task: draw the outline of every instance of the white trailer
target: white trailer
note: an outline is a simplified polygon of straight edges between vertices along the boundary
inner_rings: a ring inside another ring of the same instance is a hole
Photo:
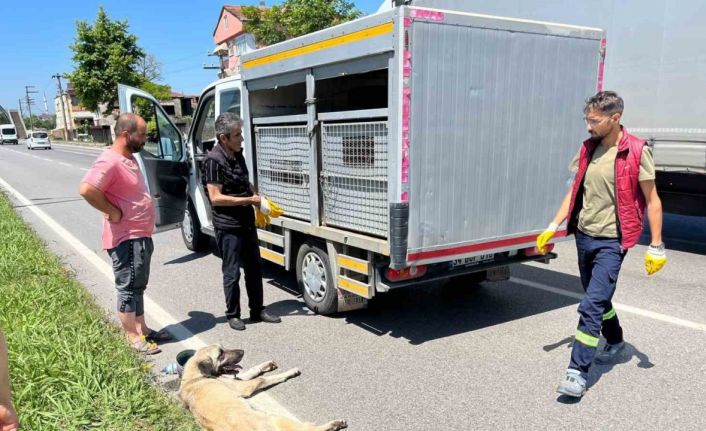
[[[583,100],[596,92],[601,67],[603,31],[594,28],[480,15],[460,11],[398,6],[390,10],[244,54],[242,76],[222,79],[204,90],[189,135],[182,138],[151,96],[137,89],[119,86],[121,110],[145,114],[160,134],[139,157],[158,211],[157,225],[167,227],[180,224],[188,248],[202,248],[213,233],[209,204],[199,177],[199,165],[215,142],[214,119],[224,111],[238,112],[244,119],[244,151],[253,181],[260,193],[278,203],[286,213],[259,233],[262,257],[296,273],[306,305],[323,315],[362,306],[379,292],[429,281],[465,276],[470,281],[507,279],[509,265],[532,260],[548,261],[556,255],[538,256],[533,243],[567,190],[567,164],[584,135],[582,117]],[[154,110],[144,108],[151,101]]]
[[[390,10],[397,3],[448,9],[461,9],[478,13],[509,16],[535,20],[567,22],[605,29],[607,36],[607,51],[605,63],[604,88],[617,91],[625,99],[626,107],[623,120],[630,132],[647,140],[653,149],[657,173],[657,188],[666,211],[696,216],[706,216],[706,105],[703,101],[706,94],[706,30],[706,3],[702,0],[516,0],[509,1],[482,0],[387,0],[381,3],[380,11]]]

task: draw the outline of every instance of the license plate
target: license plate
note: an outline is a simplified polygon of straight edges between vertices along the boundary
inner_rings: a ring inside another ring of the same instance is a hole
[[[465,258],[457,259],[451,262],[451,266],[454,267],[467,266],[477,264],[486,261],[493,260],[494,254],[490,254],[486,254]]]

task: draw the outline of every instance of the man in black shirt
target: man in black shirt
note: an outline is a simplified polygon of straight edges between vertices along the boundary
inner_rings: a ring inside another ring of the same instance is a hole
[[[254,187],[249,181],[248,170],[242,152],[242,121],[236,114],[227,112],[219,115],[215,123],[215,127],[218,143],[208,154],[203,167],[202,178],[205,183],[212,208],[212,216],[218,249],[222,257],[222,266],[224,290],[226,302],[226,314],[230,327],[236,330],[245,330],[245,324],[241,319],[239,278],[241,265],[245,273],[245,281],[250,311],[250,322],[264,321],[271,323],[279,323],[282,319],[268,313],[263,306],[262,264],[260,254],[253,206],[260,207],[262,198],[255,193]]]

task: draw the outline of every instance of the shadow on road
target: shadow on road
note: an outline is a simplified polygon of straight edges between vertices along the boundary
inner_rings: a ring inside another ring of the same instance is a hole
[[[501,324],[577,304],[576,299],[539,291],[510,282],[477,284],[473,283],[454,282],[450,283],[436,283],[401,289],[379,294],[371,301],[367,309],[333,315],[331,318],[342,319],[378,336],[389,336],[408,340],[410,344],[417,345],[430,341]],[[517,269],[521,276],[535,280],[551,280],[551,285],[580,293],[580,284],[577,277],[553,271],[524,266]],[[271,278],[270,284],[291,294],[301,296],[294,276],[277,267],[265,265],[265,278]],[[291,299],[270,304],[269,309],[282,316],[310,316],[314,314],[305,307],[303,301]]]

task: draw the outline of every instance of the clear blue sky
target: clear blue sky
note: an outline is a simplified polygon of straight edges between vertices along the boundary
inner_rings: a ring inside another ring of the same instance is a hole
[[[197,94],[207,85],[216,79],[217,70],[204,70],[201,65],[216,63],[217,58],[205,56],[207,52],[214,49],[212,35],[221,7],[225,4],[249,5],[257,4],[258,0],[236,0],[229,2],[210,0],[187,1],[183,0],[168,1],[90,0],[51,1],[47,0],[21,1],[0,0],[0,54],[0,106],[17,109],[19,97],[24,96],[25,85],[33,85],[39,93],[34,95],[36,100],[32,113],[44,111],[43,95],[45,91],[48,102],[49,111],[53,113],[53,100],[57,92],[56,81],[50,77],[56,73],[65,73],[73,70],[72,54],[68,46],[74,41],[76,21],[81,20],[95,21],[99,5],[103,5],[112,20],[128,20],[131,32],[137,36],[139,45],[148,52],[154,54],[162,64],[163,83],[171,85],[174,91]],[[376,11],[383,0],[354,0],[355,6],[366,14]],[[282,2],[273,0],[266,0],[268,6]]]

